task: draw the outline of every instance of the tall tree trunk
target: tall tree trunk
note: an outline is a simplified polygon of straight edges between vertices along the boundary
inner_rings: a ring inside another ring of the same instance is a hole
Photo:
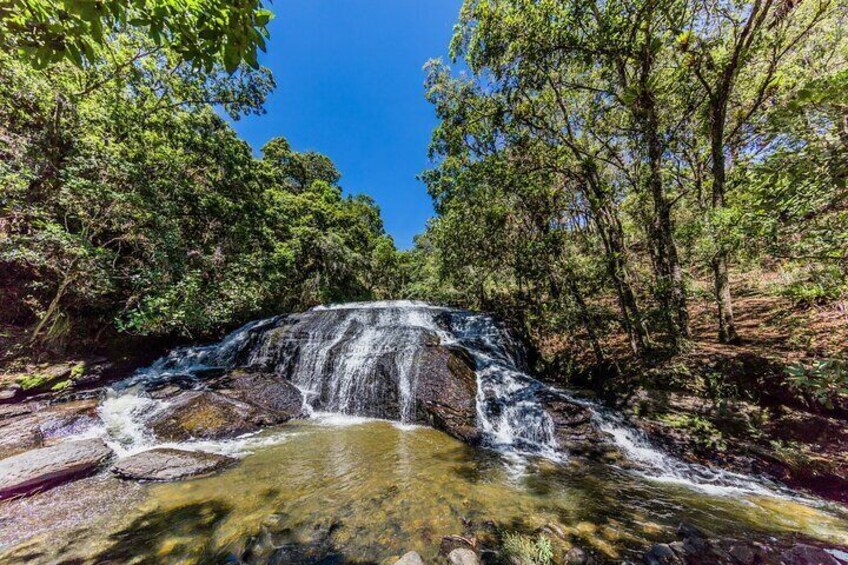
[[[657,297],[663,309],[671,339],[675,347],[679,347],[681,338],[688,338],[690,334],[689,318],[684,281],[673,232],[673,223],[671,217],[671,206],[666,196],[662,176],[662,166],[664,147],[659,134],[659,124],[654,96],[649,84],[653,55],[650,50],[650,46],[646,44],[643,49],[639,82],[639,92],[634,110],[634,117],[641,130],[649,166],[647,184],[653,207],[651,230],[656,256]]]
[[[719,338],[720,343],[731,343],[738,340],[733,312],[728,270],[728,251],[723,240],[723,233],[717,234],[718,248],[711,264],[714,277],[714,294],[718,310]],[[725,207],[726,185],[726,161],[724,151],[724,130],[726,106],[724,99],[712,100],[710,118],[712,174],[713,178],[712,193],[712,206],[715,211]]]

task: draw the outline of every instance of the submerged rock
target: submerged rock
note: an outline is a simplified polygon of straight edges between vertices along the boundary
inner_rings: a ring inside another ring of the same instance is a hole
[[[136,454],[120,460],[112,467],[112,472],[123,478],[139,480],[160,481],[169,481],[209,475],[235,463],[236,459],[217,454],[195,451],[190,451],[168,448],[157,448]]]
[[[292,418],[289,414],[260,408],[254,404],[240,401],[216,392],[202,391],[184,392],[174,398],[165,408],[151,415],[146,422],[148,426],[158,438],[167,441],[185,441],[191,439],[220,439],[229,438],[257,431],[266,426],[282,423]]]
[[[467,548],[457,548],[450,552],[448,556],[448,561],[453,565],[479,565],[480,561],[475,552]]]
[[[57,485],[95,472],[113,453],[100,438],[87,440],[70,441],[34,450],[0,460],[0,499],[29,494],[50,488]]]
[[[410,551],[405,554],[398,560],[393,565],[424,565],[424,561],[418,553],[414,551]]]
[[[797,536],[789,536],[785,538],[763,537],[759,539],[711,538],[693,526],[683,523],[678,528],[679,541],[655,544],[644,555],[643,559],[646,565],[685,565],[707,563],[718,565],[843,565],[848,557],[848,547],[828,545],[817,541],[804,539]]]

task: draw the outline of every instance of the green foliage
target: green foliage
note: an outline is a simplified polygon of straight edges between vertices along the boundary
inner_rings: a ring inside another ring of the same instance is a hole
[[[810,397],[820,404],[832,409],[836,400],[848,397],[848,362],[841,359],[829,358],[831,359],[819,359],[809,363],[797,363],[786,368],[788,385],[801,394]]]
[[[270,141],[261,160],[211,108],[218,104],[233,117],[262,111],[261,104],[274,83],[265,69],[240,68],[234,75],[217,65],[210,70],[188,67],[179,54],[132,34],[113,38],[113,57],[80,69],[63,63],[41,72],[9,55],[0,56],[0,211],[0,274],[4,322],[32,325],[33,338],[60,344],[66,336],[92,334],[104,325],[130,334],[200,336],[214,333],[260,315],[307,307],[321,302],[362,299],[391,292],[394,246],[384,231],[378,208],[367,196],[343,197],[336,166],[324,155],[294,152],[282,137]]]
[[[29,373],[19,378],[16,382],[22,387],[23,390],[29,390],[37,388],[44,385],[51,379],[50,375],[43,373]]]
[[[513,563],[520,565],[551,565],[553,558],[553,551],[550,540],[546,537],[540,534],[534,538],[527,536],[512,532],[508,532],[504,535],[503,542],[503,550]]]
[[[665,424],[671,427],[683,430],[687,433],[687,437],[690,437],[704,447],[718,451],[723,451],[727,449],[727,444],[723,434],[710,421],[703,417],[695,414],[683,413],[668,413],[660,416],[659,419]]]
[[[86,363],[83,361],[76,364],[71,368],[70,377],[71,380],[76,380],[82,377],[85,373],[87,368]]]
[[[72,379],[69,379],[58,382],[52,386],[50,390],[54,392],[59,392],[66,389],[72,385]]]
[[[257,49],[264,50],[268,24],[274,15],[263,7],[261,0],[236,1],[232,0],[108,0],[97,2],[86,0],[12,0],[0,4],[0,45],[5,51],[14,50],[40,68],[67,60],[80,68],[100,61],[116,33],[134,31],[144,34],[158,48],[165,47],[193,66],[210,70],[216,65],[222,65],[230,72],[234,72],[242,62],[258,69]]]
[[[416,262],[405,292],[421,297],[450,297],[455,303],[494,311],[516,321],[541,342],[558,341],[582,354],[591,343],[597,361],[603,364],[605,341],[617,323],[637,355],[666,343],[679,352],[686,348],[687,297],[693,287],[715,299],[726,338],[733,302],[728,277],[742,283],[733,268],[804,272],[806,277],[778,292],[809,302],[842,298],[848,286],[848,207],[845,108],[848,103],[848,37],[845,32],[848,9],[843,2],[817,0],[797,5],[696,2],[681,0],[596,3],[589,0],[469,0],[464,3],[450,51],[469,71],[456,75],[442,60],[428,64],[427,95],[439,119],[429,147],[435,166],[422,175],[438,213],[409,257]]]

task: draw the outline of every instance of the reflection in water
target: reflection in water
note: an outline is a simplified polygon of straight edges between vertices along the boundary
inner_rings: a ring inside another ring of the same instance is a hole
[[[485,540],[508,530],[531,532],[544,526],[564,532],[563,547],[573,542],[612,559],[632,558],[649,542],[669,539],[671,528],[686,520],[712,533],[742,535],[746,531],[778,532],[798,531],[825,540],[844,543],[848,536],[848,520],[839,508],[815,509],[790,500],[750,496],[744,498],[714,497],[683,487],[644,480],[606,466],[572,462],[566,466],[544,460],[530,461],[520,476],[498,453],[473,449],[435,430],[360,419],[339,426],[320,420],[291,424],[268,433],[284,438],[277,444],[261,447],[233,468],[217,476],[185,482],[144,486],[146,498],[130,511],[120,510],[114,519],[99,522],[97,528],[83,521],[51,536],[75,541],[67,544],[38,543],[41,555],[34,555],[25,547],[12,548],[0,561],[50,563],[75,557],[98,562],[222,562],[237,559],[250,563],[308,563],[321,557],[352,562],[377,562],[413,549],[432,560],[443,535],[477,535]],[[27,529],[27,524],[11,517],[10,527]],[[26,519],[40,520],[36,512]]]

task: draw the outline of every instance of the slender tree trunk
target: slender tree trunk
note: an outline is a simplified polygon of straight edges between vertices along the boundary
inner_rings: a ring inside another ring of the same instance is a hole
[[[57,311],[65,292],[73,279],[73,274],[69,271],[64,277],[58,288],[45,313],[34,329],[30,338],[30,344],[34,344],[38,339],[41,333]]]
[[[627,334],[632,352],[639,356],[643,355],[650,346],[649,336],[639,307],[629,279],[629,275],[626,263],[626,252],[624,244],[623,229],[615,213],[596,203],[593,213],[605,250],[606,265],[608,273],[613,282],[621,314],[621,324]]]
[[[719,338],[720,343],[731,343],[738,340],[733,312],[728,270],[728,251],[723,241],[723,234],[719,232],[717,236],[718,242],[718,249],[712,261],[712,267],[714,278],[714,294],[718,310]],[[715,211],[725,207],[726,184],[726,161],[724,151],[724,129],[726,104],[721,99],[713,101],[711,115],[711,155],[713,180],[712,191],[712,206]]]
[[[596,333],[594,327],[588,307],[578,286],[573,273],[570,270],[566,275],[566,284],[568,291],[578,308],[578,315],[587,333],[596,361],[599,366],[605,365],[606,361],[604,352]],[[559,284],[551,273],[549,277],[552,295],[559,296],[561,292]]]

